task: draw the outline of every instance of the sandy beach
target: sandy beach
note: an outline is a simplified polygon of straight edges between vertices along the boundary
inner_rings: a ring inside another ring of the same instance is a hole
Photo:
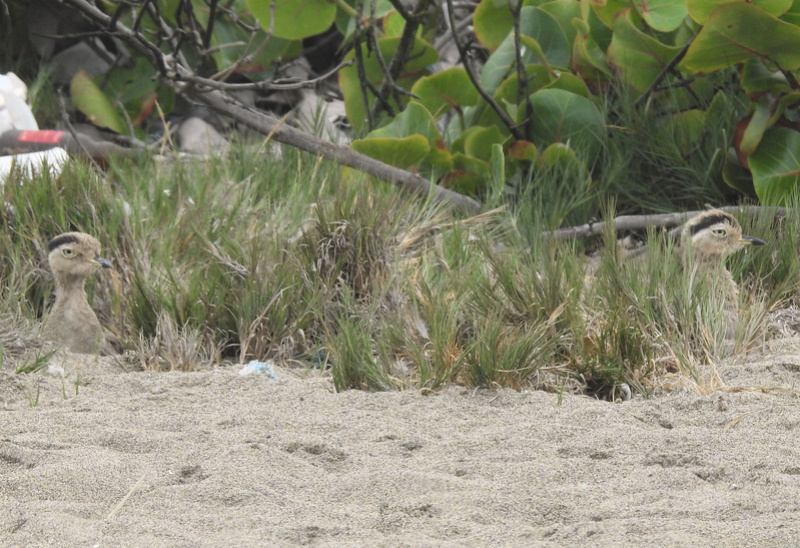
[[[278,367],[276,380],[264,374],[238,375],[239,366],[191,373],[143,372],[124,362],[73,355],[56,355],[49,370],[21,376],[0,370],[0,542],[1,546],[164,547],[361,546],[788,546],[800,539],[800,405],[800,343],[792,337],[770,343],[769,352],[718,367],[725,388],[706,395],[684,390],[618,403],[539,391],[475,390],[454,386],[429,396],[414,392],[334,392],[327,374]]]

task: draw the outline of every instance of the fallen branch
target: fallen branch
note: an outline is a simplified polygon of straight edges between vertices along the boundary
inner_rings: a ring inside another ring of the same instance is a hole
[[[481,210],[481,204],[473,199],[434,184],[423,178],[406,171],[384,163],[346,147],[335,144],[281,123],[277,119],[262,112],[239,103],[232,97],[218,90],[196,91],[190,93],[191,97],[202,102],[214,110],[226,114],[236,121],[264,134],[271,134],[275,140],[361,171],[416,194],[425,197],[432,194],[435,200],[449,204],[469,214],[478,214]]]
[[[643,230],[650,228],[663,228],[670,229],[681,225],[691,218],[703,212],[703,210],[678,213],[643,215],[627,215],[619,216],[610,221],[604,222],[591,222],[583,225],[543,232],[542,235],[560,241],[578,238],[586,238],[603,234],[609,223],[613,226],[615,232]],[[777,219],[785,217],[787,209],[783,207],[751,206],[729,206],[717,208],[732,214],[740,213],[759,214],[770,212]]]

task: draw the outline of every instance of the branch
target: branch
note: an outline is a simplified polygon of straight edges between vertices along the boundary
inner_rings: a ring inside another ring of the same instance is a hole
[[[238,122],[264,134],[271,134],[275,140],[291,146],[334,161],[342,165],[354,168],[420,196],[425,197],[431,195],[439,202],[449,204],[469,214],[478,214],[481,210],[481,204],[473,199],[436,185],[425,179],[402,169],[396,168],[350,149],[327,141],[289,126],[281,124],[279,120],[262,112],[237,103],[233,98],[217,90],[202,91],[192,90],[192,97],[204,103],[215,111],[224,113]]]
[[[628,230],[644,230],[648,228],[673,228],[681,225],[691,218],[706,210],[699,210],[680,213],[674,213],[647,215],[629,215],[619,216],[608,222],[602,222],[588,223],[583,225],[542,232],[543,236],[552,238],[557,241],[567,240],[577,238],[586,238],[603,234],[609,222],[616,232]],[[746,212],[752,214],[758,214],[764,212],[771,213],[777,220],[786,216],[787,208],[767,206],[729,206],[718,208],[729,213],[739,213]]]

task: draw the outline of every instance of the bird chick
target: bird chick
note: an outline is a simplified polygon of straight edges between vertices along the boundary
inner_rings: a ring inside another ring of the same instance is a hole
[[[111,263],[100,256],[100,244],[97,239],[87,234],[78,232],[70,232],[59,235],[48,243],[48,261],[55,280],[56,292],[55,304],[45,322],[45,334],[75,353],[99,353],[105,355],[120,353],[119,343],[111,335],[106,333],[88,302],[84,287],[86,279],[101,268],[111,268]]]

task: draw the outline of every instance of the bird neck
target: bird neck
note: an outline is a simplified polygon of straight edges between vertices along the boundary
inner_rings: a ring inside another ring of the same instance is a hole
[[[67,274],[56,278],[56,301],[66,301],[76,299],[86,301],[85,284],[85,277],[83,276],[71,275]]]

